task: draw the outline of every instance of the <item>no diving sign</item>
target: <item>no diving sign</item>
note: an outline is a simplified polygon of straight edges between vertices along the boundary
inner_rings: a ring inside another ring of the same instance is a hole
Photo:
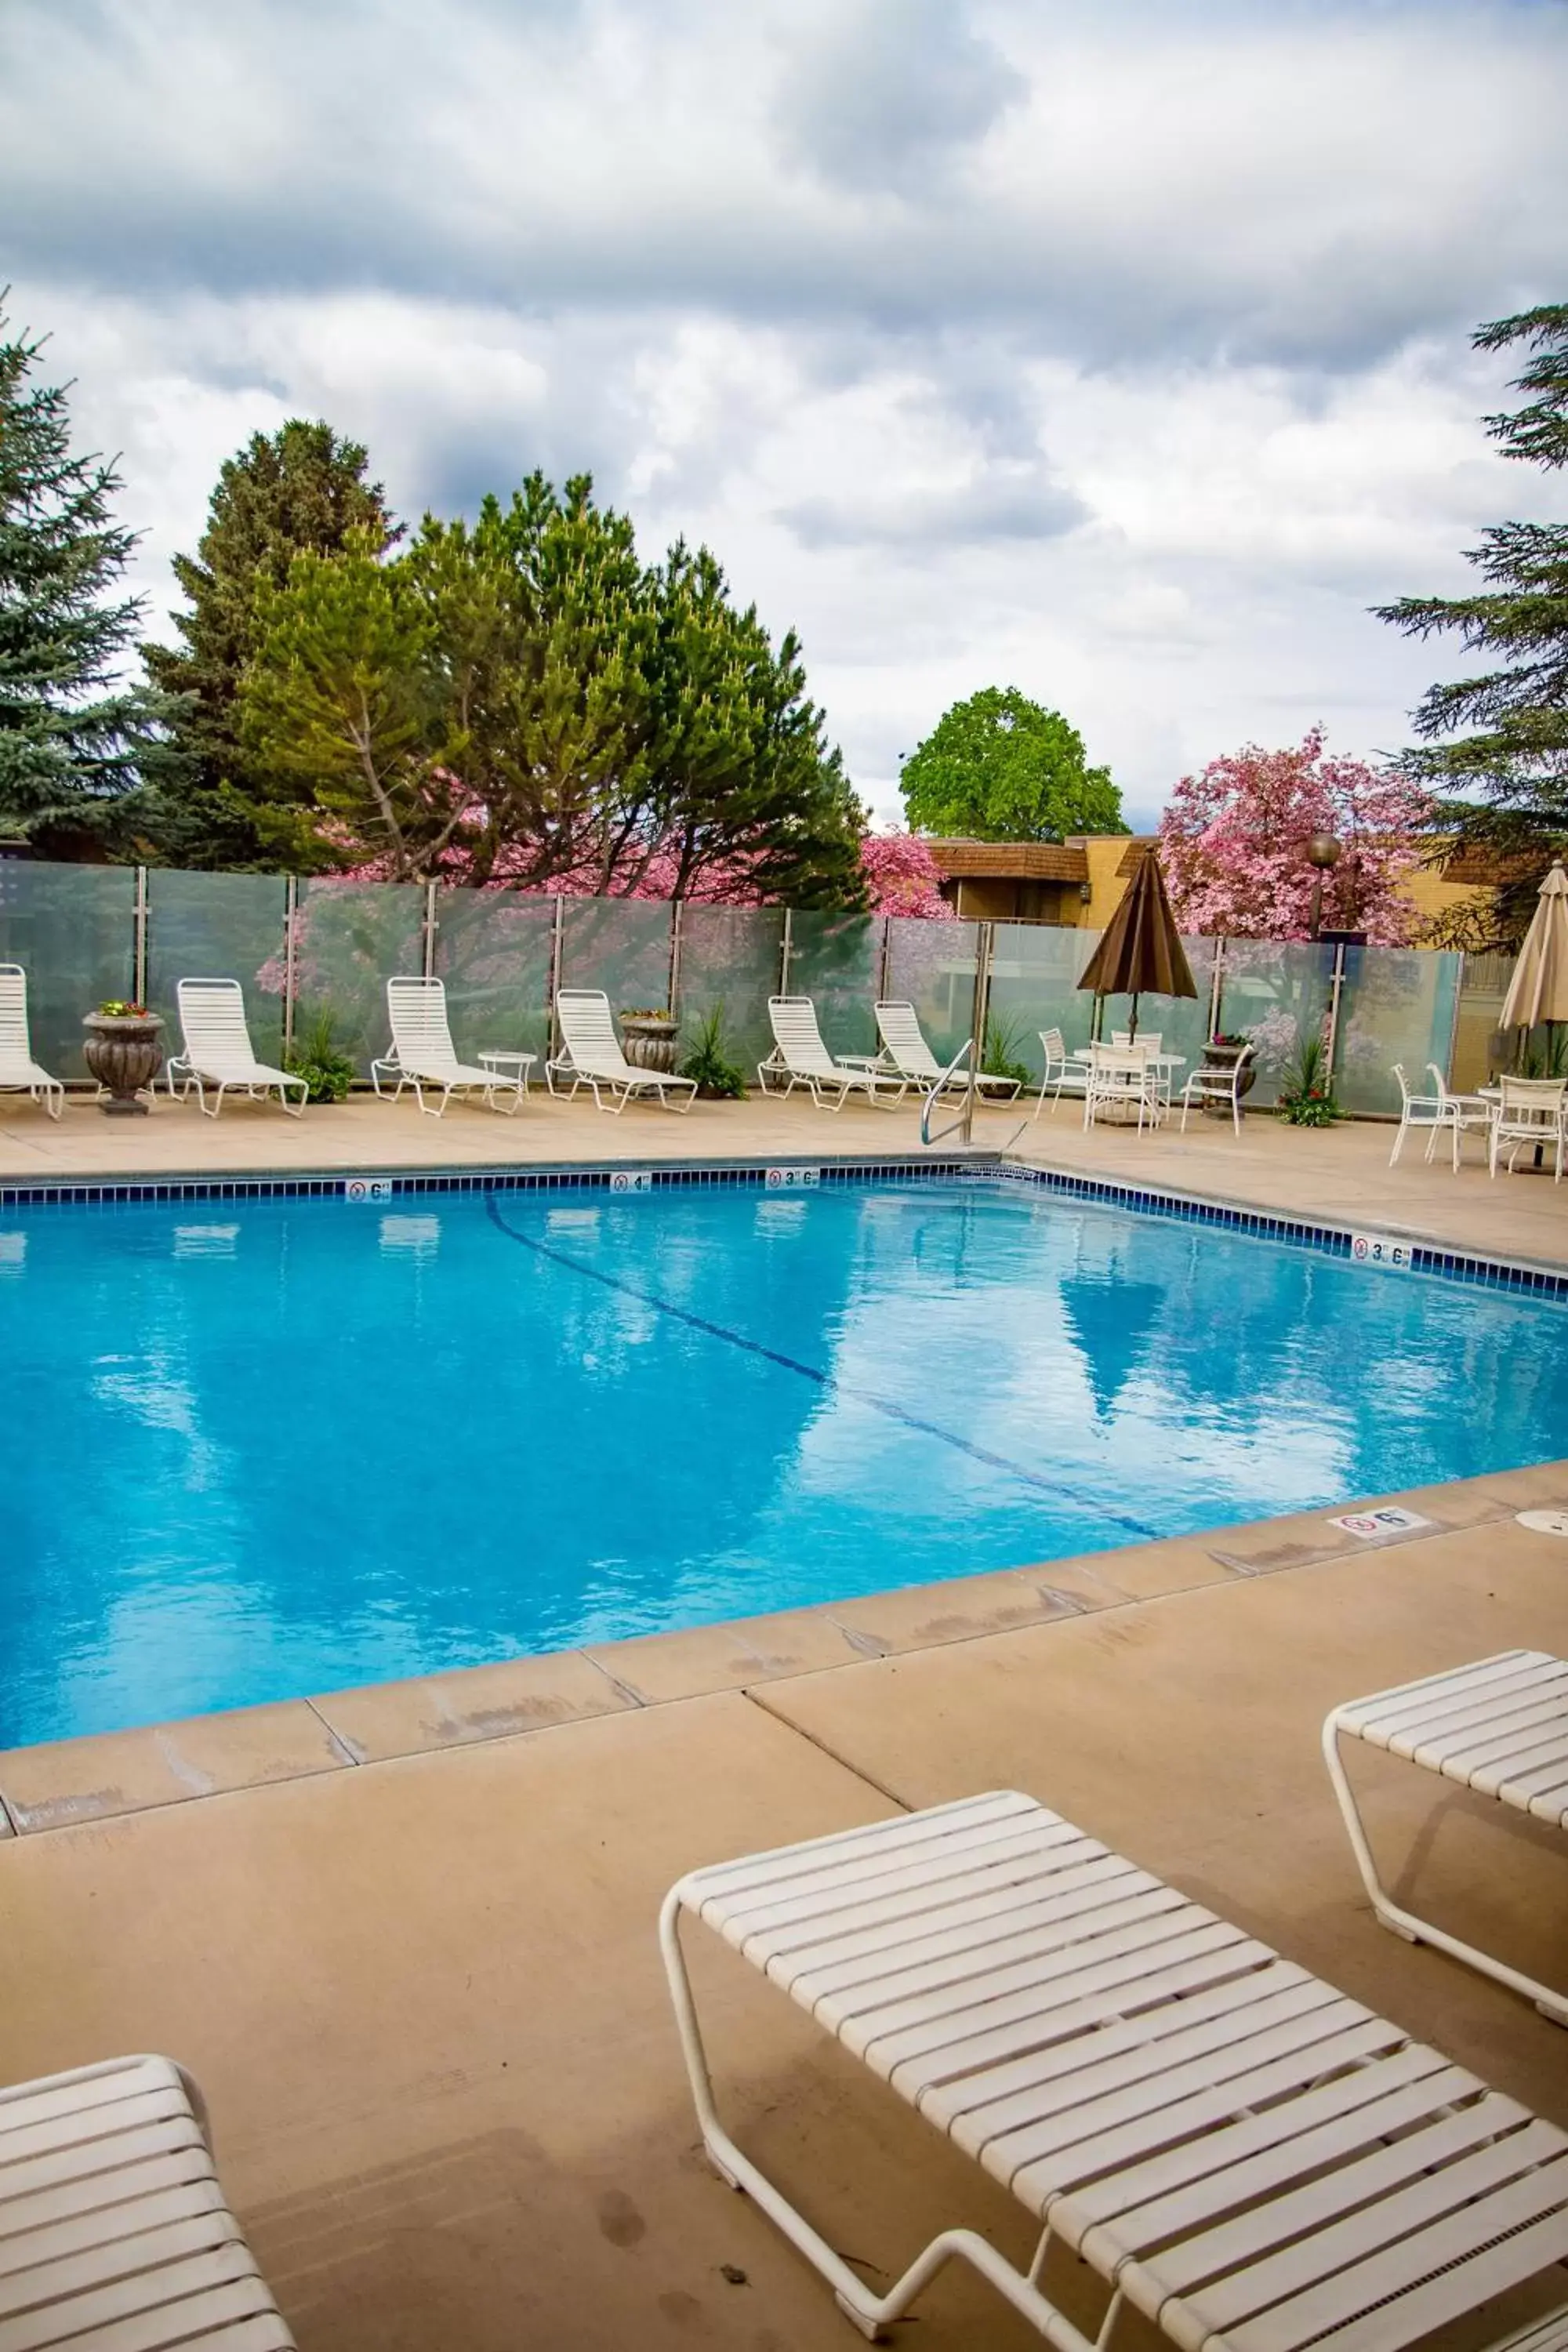
[[[1417,1532],[1432,1528],[1435,1522],[1402,1507],[1388,1506],[1368,1511],[1346,1514],[1331,1518],[1329,1524],[1364,1540]]]

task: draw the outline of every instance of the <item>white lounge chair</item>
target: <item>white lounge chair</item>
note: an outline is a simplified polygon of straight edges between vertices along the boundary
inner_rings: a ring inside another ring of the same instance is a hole
[[[1064,1090],[1080,1096],[1086,1091],[1089,1068],[1090,1047],[1068,1052],[1059,1027],[1038,1032],[1045,1063],[1034,1119],[1037,1119],[1049,1092],[1054,1112]]]
[[[876,1065],[894,1076],[906,1078],[924,1094],[942,1081],[942,1091],[965,1093],[970,1086],[968,1069],[944,1072],[925,1038],[913,1003],[907,1001],[879,1001],[873,1008],[883,1048]],[[1020,1081],[984,1071],[975,1073],[975,1090],[1001,1101],[1015,1099],[1020,1089]]]
[[[1383,1885],[1342,1759],[1342,1742],[1350,1738],[1402,1758],[1559,1830],[1568,1829],[1568,1663],[1544,1653],[1514,1650],[1347,1703],[1331,1711],[1323,1727],[1324,1756],[1364,1885],[1380,1921],[1411,1941],[1429,1943],[1532,2000],[1542,2013],[1568,2026],[1568,1991],[1550,1989],[1397,1905]]]
[[[69,2347],[72,2352],[295,2352],[295,2339],[279,2312],[218,2184],[210,2149],[205,2107],[194,2081],[168,2059],[140,2055],[84,2067],[0,2091],[0,2343],[30,2352]]]
[[[590,1089],[597,1109],[606,1108],[600,1089],[610,1096],[610,1107],[617,1116],[629,1101],[651,1095],[662,1108],[688,1111],[697,1094],[696,1082],[667,1073],[638,1067],[627,1063],[614,1027],[607,996],[602,991],[560,990],[556,997],[556,1011],[562,1043],[560,1051],[544,1065],[549,1091],[557,1092],[556,1081],[570,1082],[565,1090],[569,1100],[583,1085]]]
[[[510,1074],[500,1067],[461,1064],[455,1052],[447,1017],[444,982],[439,979],[404,976],[389,979],[385,988],[392,1043],[389,1054],[372,1061],[372,1082],[378,1097],[384,1095],[383,1079],[397,1079],[390,1098],[396,1101],[405,1085],[412,1088],[421,1112],[440,1118],[454,1093],[479,1093],[488,1108],[495,1108],[498,1090],[511,1097],[506,1109],[510,1116],[527,1095],[528,1073],[537,1056],[509,1054],[496,1056],[496,1062],[510,1065]],[[441,1087],[441,1100],[434,1108],[425,1101],[424,1088]]]
[[[170,1095],[178,1091],[186,1096],[194,1086],[201,1111],[216,1118],[221,1110],[224,1094],[230,1087],[243,1088],[252,1099],[277,1088],[281,1108],[294,1117],[301,1115],[309,1095],[309,1081],[258,1061],[251,1046],[240,983],[225,978],[188,978],[178,981],[176,992],[184,1051],[165,1065]],[[209,1110],[205,1089],[207,1085],[216,1087],[216,1098]],[[300,1103],[290,1105],[289,1089],[299,1088]]]
[[[977,2269],[1060,2352],[1098,2352],[1129,2305],[1189,2352],[1396,2352],[1568,2259],[1568,2136],[1022,1794],[994,1792],[690,1873],[666,1897],[659,1931],[694,2102],[709,2156],[724,2179],[745,2190],[826,2278],[844,2311],[868,2336],[900,2316],[947,2261]],[[735,2144],[720,2121],[679,1937],[682,1914],[705,1924],[1023,2204],[1041,2236],[1026,2273],[969,2228],[943,2230],[881,2295]],[[1104,2325],[1090,2337],[1049,2298],[1050,2256],[1089,2264],[1109,2290]],[[1516,2352],[1568,2347],[1568,2305],[1507,2339]]]
[[[21,965],[0,962],[0,1091],[26,1091],[34,1102],[41,1099],[47,1115],[58,1119],[64,1106],[65,1087],[32,1059],[27,1010],[26,973]]]
[[[757,1068],[762,1092],[787,1096],[798,1087],[808,1090],[816,1105],[838,1110],[850,1093],[863,1093],[868,1101],[892,1108],[904,1099],[910,1079],[883,1066],[878,1056],[849,1056],[835,1059],[822,1039],[813,1000],[807,997],[772,997],[767,1003],[774,1049]],[[824,1089],[833,1089],[834,1099],[827,1102]]]
[[[1241,1089],[1248,1063],[1255,1050],[1250,1042],[1238,1050],[1234,1064],[1223,1067],[1203,1064],[1189,1076],[1182,1090],[1183,1107],[1180,1131],[1184,1134],[1190,1109],[1211,1104],[1225,1104],[1231,1111],[1234,1133],[1239,1134],[1241,1122]]]
[[[1554,1181],[1562,1181],[1565,1136],[1565,1115],[1568,1111],[1568,1080],[1530,1080],[1506,1076],[1499,1079],[1499,1099],[1489,1139],[1489,1167],[1493,1179],[1504,1147],[1508,1147],[1507,1167],[1510,1174],[1521,1147],[1534,1146],[1538,1152],[1551,1145],[1554,1153]]]

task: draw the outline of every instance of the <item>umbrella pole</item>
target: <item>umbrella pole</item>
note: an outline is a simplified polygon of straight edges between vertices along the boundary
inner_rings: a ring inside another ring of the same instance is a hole
[[[1130,1039],[1136,1043],[1138,1016],[1139,992],[1134,992],[1131,997],[1130,1019]]]

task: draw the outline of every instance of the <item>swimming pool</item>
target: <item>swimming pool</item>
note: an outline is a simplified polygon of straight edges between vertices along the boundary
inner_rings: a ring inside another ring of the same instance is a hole
[[[376,1207],[318,1199],[201,1200],[0,1213],[0,1323],[12,1371],[0,1473],[0,1747],[36,1741],[1037,1561],[1568,1454],[1567,1307],[1423,1275],[1373,1274],[1321,1252],[1013,1183],[836,1183],[782,1196],[748,1185],[406,1194]]]

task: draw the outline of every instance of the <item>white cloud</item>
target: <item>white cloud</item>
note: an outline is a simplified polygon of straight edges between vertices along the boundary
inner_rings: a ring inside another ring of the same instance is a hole
[[[813,682],[864,791],[889,811],[896,764],[956,693],[1007,681],[1064,707],[1147,817],[1177,773],[1251,734],[1284,740],[1321,718],[1345,751],[1394,746],[1436,658],[1370,619],[1369,603],[1463,580],[1459,551],[1489,519],[1554,508],[1546,488],[1488,452],[1477,416],[1500,402],[1505,369],[1468,352],[1468,326],[1533,299],[1558,298],[1568,160],[1559,137],[1568,36],[1563,13],[1493,0],[1381,5],[1105,0],[672,0],[654,13],[621,1],[229,0],[99,0],[70,11],[15,0],[0,28],[0,181],[19,316],[47,329],[85,439],[123,452],[126,519],[145,529],[138,577],[166,605],[170,554],[195,542],[217,466],[252,431],[317,412],[363,442],[399,509],[468,507],[531,469],[592,470],[656,547],[678,532],[708,540],[774,628],[799,626]]]

